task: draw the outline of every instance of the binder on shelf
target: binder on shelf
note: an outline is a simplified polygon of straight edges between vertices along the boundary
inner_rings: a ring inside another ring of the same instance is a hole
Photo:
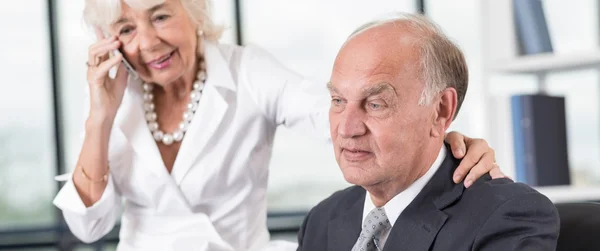
[[[514,17],[521,53],[524,55],[528,55],[542,53],[551,53],[553,50],[541,0],[513,0],[514,12]]]
[[[570,176],[568,162],[565,103],[564,97],[557,97],[538,94],[536,95],[516,95],[511,97],[511,106],[512,112],[516,175],[516,181],[525,183],[532,186],[570,185]]]

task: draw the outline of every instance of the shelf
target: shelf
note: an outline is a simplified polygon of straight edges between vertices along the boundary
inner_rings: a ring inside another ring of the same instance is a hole
[[[581,202],[594,201],[600,201],[600,187],[584,187],[562,186],[550,186],[548,187],[533,187],[538,191],[546,196],[555,203]]]
[[[550,72],[556,72],[590,68],[596,67],[600,67],[600,51],[595,51],[591,52],[583,52],[564,54],[554,54],[550,53],[524,56],[509,60],[503,60],[492,63],[490,68],[493,72],[502,73],[527,74],[536,74]]]

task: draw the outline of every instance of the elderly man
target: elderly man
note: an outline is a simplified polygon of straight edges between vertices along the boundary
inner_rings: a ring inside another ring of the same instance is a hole
[[[401,15],[392,19],[367,24],[352,35],[344,45],[336,58],[329,88],[332,98],[330,111],[331,131],[337,161],[347,182],[357,185],[336,193],[313,208],[305,220],[299,234],[299,250],[318,251],[429,250],[555,250],[560,224],[556,208],[547,198],[524,184],[515,183],[508,179],[491,179],[487,176],[478,180],[466,191],[463,185],[452,182],[452,173],[459,163],[449,152],[443,141],[444,134],[457,114],[466,94],[468,79],[468,72],[462,52],[432,23],[423,17],[414,15]]]

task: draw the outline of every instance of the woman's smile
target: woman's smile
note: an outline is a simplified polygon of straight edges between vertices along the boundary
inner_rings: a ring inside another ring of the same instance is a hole
[[[173,56],[175,51],[172,51],[166,55],[159,58],[151,61],[147,63],[148,66],[153,69],[160,70],[164,69],[171,65]]]

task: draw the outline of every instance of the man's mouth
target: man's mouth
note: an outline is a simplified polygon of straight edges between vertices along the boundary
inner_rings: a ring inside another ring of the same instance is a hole
[[[353,162],[360,161],[364,160],[370,157],[372,153],[371,152],[359,149],[347,148],[343,148],[342,150],[342,154],[344,157],[346,159]]]

